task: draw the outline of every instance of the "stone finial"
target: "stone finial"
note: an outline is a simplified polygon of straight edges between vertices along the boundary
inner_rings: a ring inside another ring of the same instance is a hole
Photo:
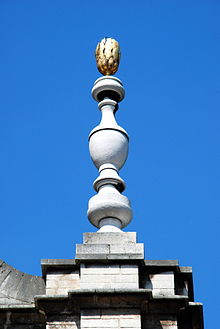
[[[119,43],[115,40],[111,38],[104,38],[98,44],[96,48],[96,52],[95,53],[97,66],[98,70],[104,75],[113,75],[118,69],[119,64],[120,60],[120,48]]]
[[[119,175],[119,171],[123,166],[127,158],[129,137],[126,131],[118,125],[115,119],[115,113],[118,108],[118,102],[123,100],[125,93],[122,83],[118,78],[111,76],[104,76],[95,81],[92,91],[92,95],[95,100],[99,102],[98,106],[102,114],[101,123],[92,130],[89,136],[89,149],[92,160],[99,171],[99,176],[94,182],[94,189],[98,193],[89,200],[88,217],[91,223],[102,231],[116,231],[128,225],[132,218],[132,212],[128,198],[120,193],[125,189],[125,183]]]

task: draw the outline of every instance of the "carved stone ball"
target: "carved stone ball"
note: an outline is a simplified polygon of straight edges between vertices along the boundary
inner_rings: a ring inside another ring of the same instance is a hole
[[[97,45],[95,54],[96,56],[96,61],[98,70],[104,75],[113,75],[118,69],[119,64],[120,60],[120,48],[119,43],[115,40],[111,38],[103,38],[99,44]]]

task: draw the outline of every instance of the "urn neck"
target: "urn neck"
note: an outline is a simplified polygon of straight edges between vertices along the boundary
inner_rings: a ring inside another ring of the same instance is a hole
[[[98,232],[121,232],[121,227],[122,227],[120,219],[114,218],[108,217],[110,218],[105,218],[100,221],[99,224],[100,230],[99,228]]]
[[[101,121],[99,126],[108,127],[113,127],[118,126],[116,121],[115,118],[114,114],[117,108],[117,103],[113,100],[106,98],[97,105],[102,113],[102,116]]]

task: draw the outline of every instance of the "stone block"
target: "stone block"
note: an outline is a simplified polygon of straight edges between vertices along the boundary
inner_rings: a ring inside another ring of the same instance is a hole
[[[142,321],[143,329],[149,329],[147,328],[158,329],[177,329],[177,320],[175,315],[160,315],[162,314],[155,315],[157,314],[152,315],[148,314],[150,315],[144,316],[142,317]]]
[[[74,272],[66,274],[62,274],[58,273],[58,274],[53,273],[49,274],[46,275],[46,294],[49,295],[63,295],[67,294],[69,290],[73,290],[78,289],[80,288],[80,284],[79,271],[74,271]]]
[[[81,264],[80,267],[80,273],[82,277],[82,275],[103,274],[119,274],[121,273],[121,269],[119,265],[117,264],[105,265],[107,264]]]
[[[133,318],[120,318],[119,324],[119,328],[140,328],[141,326],[140,320],[140,316]]]
[[[138,277],[135,275],[116,275],[106,274],[102,275],[99,274],[95,275],[83,275],[81,278],[81,283],[86,283],[97,282],[97,287],[99,283],[122,283],[120,282],[134,283],[138,282]]]
[[[151,274],[149,275],[150,281],[152,285],[153,290],[153,294],[160,295],[174,295],[174,290],[175,286],[174,279],[174,273],[172,272],[165,272],[163,273],[155,274]]]
[[[162,288],[158,289],[153,289],[153,296],[171,296],[175,294],[174,291],[174,289],[167,289]]]
[[[114,328],[118,328],[118,319],[95,319],[91,318],[89,319],[83,318],[85,319],[81,319],[81,328]]]
[[[120,273],[123,274],[129,274],[138,275],[138,265],[132,264],[121,264],[120,267]]]
[[[147,259],[149,260],[144,260],[144,262],[146,266],[163,267],[177,267],[179,265],[178,260],[151,260]]]
[[[66,274],[62,274],[56,273],[50,274],[50,273],[46,275],[46,280],[57,281],[68,281],[79,280],[79,271],[75,271],[75,272],[68,273]]]
[[[120,254],[112,254],[106,255],[106,259],[111,260],[138,260],[138,259],[142,260],[144,259],[144,255],[143,253],[139,254],[122,254],[118,253]]]
[[[141,256],[144,252],[144,245],[141,243],[135,244],[131,243],[127,243],[125,244],[114,244],[110,245],[110,254],[141,254]]]
[[[112,287],[111,283],[96,283],[92,282],[88,283],[89,282],[82,282],[81,280],[80,287],[82,289],[112,289]]]
[[[79,288],[80,282],[79,280],[75,281],[65,281],[59,282],[50,280],[46,282],[48,283],[47,284],[46,289],[51,288],[57,288],[61,289],[64,288],[69,288],[71,290],[78,288]]]
[[[84,233],[84,244],[80,244],[76,245],[76,258],[79,259],[109,259],[113,260],[128,259],[144,259],[144,245],[135,243],[136,239],[136,235],[135,232],[123,232],[119,233],[111,232],[103,232],[98,233]]]
[[[100,260],[107,260],[108,258],[108,254],[88,254],[90,253],[84,254],[79,253],[77,254],[76,255],[76,259],[85,260],[95,260],[99,261]]]
[[[138,283],[136,282],[131,283],[123,282],[100,282],[95,283],[81,282],[80,288],[83,289],[101,289],[105,290],[110,289],[114,289],[119,290],[124,289],[129,290],[138,289]]]
[[[94,233],[84,233],[83,236],[83,243],[86,244],[115,244],[132,243],[136,243],[136,232],[96,232]]]
[[[81,278],[80,287],[83,289],[93,289],[91,288],[100,289],[100,288],[107,289],[118,289],[122,288],[131,289],[137,289],[139,286],[138,265],[123,264],[119,265],[111,264],[113,265],[105,264],[81,264]]]
[[[46,329],[78,329],[78,327],[76,326],[77,325],[69,322],[68,323],[64,322],[59,322],[57,323],[49,323],[46,325]]]
[[[139,287],[139,286],[138,282],[129,283],[125,282],[120,282],[122,283],[114,283],[112,288],[117,289],[138,289]]]
[[[151,281],[153,286],[153,289],[159,289],[163,288],[164,289],[174,289],[174,282],[170,281],[162,280],[154,280],[156,281]]]
[[[115,309],[108,308],[110,309],[85,310],[82,310],[81,317],[81,329],[90,328],[109,328],[107,329],[131,328],[140,329],[141,327],[140,313],[139,310],[133,309]]]
[[[82,308],[81,313],[81,320],[93,318],[91,319],[100,319],[101,317],[101,309],[89,309],[83,310]]]
[[[71,290],[76,290],[81,288],[77,286],[78,287],[63,288],[65,287],[61,288],[47,288],[46,291],[46,295],[68,295],[68,292]]]
[[[104,318],[110,317],[111,318],[117,318],[119,317],[120,319],[123,318],[129,319],[138,318],[140,317],[140,313],[139,309],[127,309],[125,308],[115,309],[107,308],[109,309],[104,309],[100,310],[101,312],[101,317]]]
[[[163,281],[166,280],[166,281],[171,280],[173,283],[174,281],[174,273],[170,271],[171,272],[164,272],[160,273],[152,274],[149,275],[152,281],[153,280],[157,281],[161,280]]]
[[[96,254],[108,254],[109,252],[109,245],[107,244],[77,244],[76,247],[76,255],[81,254],[85,254],[89,255]]]
[[[79,327],[79,317],[77,316],[68,316],[62,315],[60,316],[56,316],[55,319],[50,318],[46,325],[46,329],[78,329]]]

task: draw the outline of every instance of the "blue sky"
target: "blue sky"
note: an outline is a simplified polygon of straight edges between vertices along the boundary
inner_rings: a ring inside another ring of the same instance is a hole
[[[86,219],[87,201],[94,193],[92,183],[98,174],[90,159],[88,151],[88,134],[99,122],[100,114],[90,92],[94,82],[100,75],[95,66],[94,52],[97,42],[105,36],[114,37],[120,42],[122,53],[120,68],[116,75],[121,79],[126,89],[126,98],[120,105],[117,115],[117,122],[127,130],[130,136],[130,151],[128,160],[120,173],[128,185],[125,193],[131,201],[134,213],[133,221],[125,230],[138,232],[138,241],[145,243],[145,257],[149,259],[178,259],[182,266],[193,266],[195,295],[195,300],[203,302],[206,328],[217,329],[216,318],[219,289],[219,246],[220,234],[219,215],[220,158],[219,153],[220,135],[219,131],[220,79],[220,2],[216,0],[198,1],[136,1],[114,0],[106,2],[95,0],[85,1],[8,1],[0,0],[0,91],[0,215],[1,221],[0,258],[20,270],[33,274],[41,275],[40,258],[72,258],[75,254],[75,243],[81,243],[83,232],[96,231]]]

